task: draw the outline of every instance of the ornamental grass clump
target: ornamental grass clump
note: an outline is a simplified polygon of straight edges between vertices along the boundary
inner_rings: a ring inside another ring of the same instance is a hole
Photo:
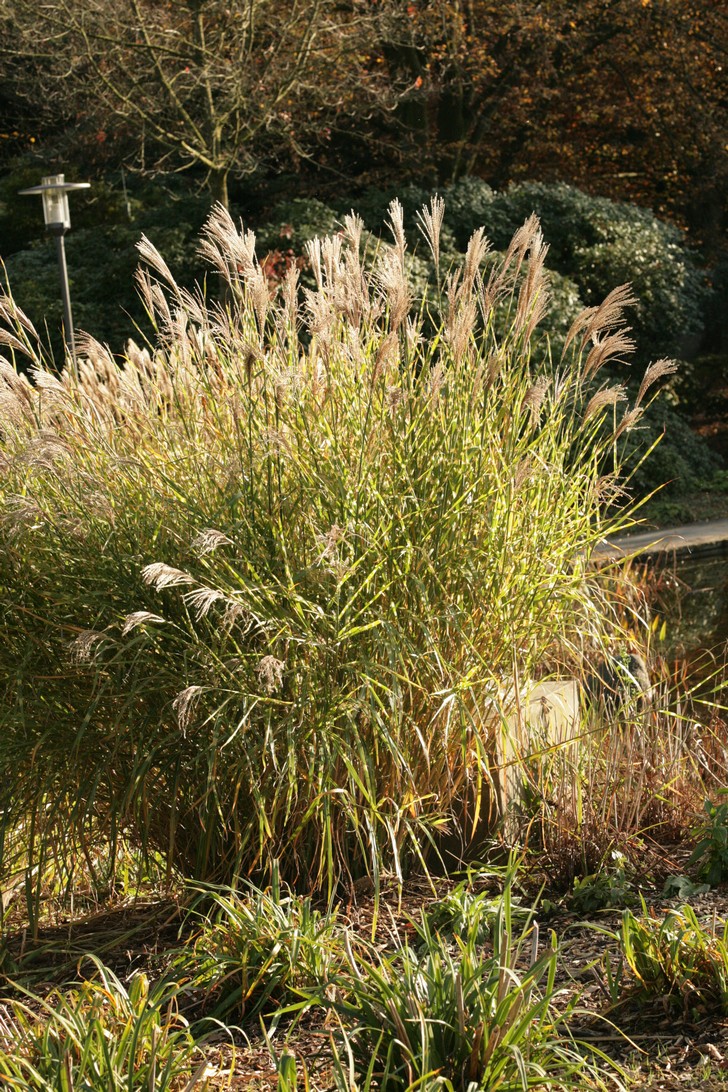
[[[281,886],[274,868],[271,885],[263,890],[247,883],[241,892],[219,889],[203,889],[185,924],[184,932],[188,933],[191,923],[195,929],[172,959],[175,976],[184,975],[185,988],[191,988],[203,998],[201,1020],[231,1022],[250,1021],[260,1014],[269,1016],[290,1005],[303,1009],[309,1007],[317,990],[322,990],[345,962],[345,926],[337,920],[336,912],[316,909],[310,897],[296,896]]]
[[[340,1073],[349,1058],[360,1087],[451,1092],[544,1089],[604,1088],[592,1061],[579,1052],[567,1026],[574,1006],[554,1006],[558,957],[555,933],[540,950],[538,925],[529,914],[519,930],[511,916],[511,872],[494,916],[492,949],[484,951],[479,942],[479,913],[464,928],[455,945],[433,930],[423,916],[416,948],[404,943],[392,955],[372,949],[350,954],[348,974],[335,980],[334,998],[328,1005],[340,1019],[339,1033],[332,1041]]]
[[[394,243],[363,261],[360,220],[346,216],[341,233],[309,246],[316,288],[301,294],[293,268],[274,298],[254,253],[254,238],[217,207],[210,216],[200,249],[226,284],[222,305],[181,289],[150,242],[142,239],[139,286],[158,333],[154,346],[129,345],[123,362],[86,337],[76,365],[56,374],[44,367],[31,324],[8,296],[1,300],[9,358],[0,364],[0,782],[4,866],[39,876],[50,862],[69,873],[91,843],[131,841],[189,876],[212,882],[260,874],[277,858],[286,881],[312,889],[402,870],[428,853],[446,822],[470,831],[490,807],[496,735],[507,723],[508,703],[533,673],[606,640],[613,623],[588,567],[594,543],[626,520],[604,518],[604,499],[615,495],[617,440],[639,421],[648,384],[670,366],[651,367],[636,406],[625,410],[623,388],[600,385],[602,366],[631,347],[621,321],[631,293],[620,287],[574,322],[560,363],[532,366],[530,353],[549,302],[542,269],[546,248],[535,217],[519,229],[502,261],[488,261],[483,231],[473,234],[463,267],[452,271],[432,299],[414,304],[406,275],[407,247],[398,203],[389,210]],[[434,253],[442,211],[436,201],[421,219]],[[509,317],[503,334],[494,332],[494,309]],[[22,353],[30,358],[30,379],[18,370]]]
[[[93,978],[67,990],[55,989],[44,997],[24,991],[25,1001],[3,999],[0,1005],[0,1079],[4,1088],[41,1092],[128,1092],[132,1089],[153,1089],[157,1092],[189,1092],[207,1087],[210,1067],[179,1009],[179,991],[173,983],[151,986],[145,974],[136,974],[125,987],[113,972],[93,957],[88,958],[96,972]]]
[[[661,920],[652,911],[649,915],[643,900],[641,916],[637,917],[629,910],[624,910],[619,940],[621,953],[636,982],[636,992],[643,998],[660,999],[667,1005],[694,1019],[709,1013],[725,1015],[728,1011],[728,923],[722,922],[718,932],[714,920],[712,928],[702,925],[691,906],[683,905],[680,909],[667,912]]]

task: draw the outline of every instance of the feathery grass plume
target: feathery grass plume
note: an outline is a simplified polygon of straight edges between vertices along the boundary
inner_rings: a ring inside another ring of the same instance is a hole
[[[150,584],[158,590],[163,588],[195,583],[194,577],[187,573],[161,562],[157,562],[145,566],[142,570],[142,576],[146,583]]]
[[[457,271],[448,277],[446,287],[448,306],[444,327],[444,334],[454,360],[463,360],[469,343],[476,330],[477,310],[477,301],[472,292],[472,283],[469,288],[464,280],[461,281],[461,271]]]
[[[9,291],[9,287],[0,286],[0,321],[6,326],[19,327],[27,333],[32,340],[27,345],[37,346],[40,342],[40,338],[36,329],[32,322],[16,303]],[[0,262],[5,280],[7,285],[7,277],[4,264]]]
[[[526,340],[531,337],[534,329],[545,313],[547,302],[545,289],[541,292],[535,291],[543,279],[541,269],[545,255],[543,238],[537,217],[532,214],[515,233],[502,261],[495,263],[490,271],[487,282],[482,283],[478,274],[478,305],[485,328],[490,324],[493,311],[500,302],[508,302],[512,305],[515,299],[519,320],[506,335],[506,339],[516,337],[527,326]],[[519,280],[524,262],[531,253],[535,263],[531,274],[530,285],[528,275],[518,291]],[[530,322],[524,322],[527,314]]]
[[[15,396],[20,399],[27,405],[32,405],[32,388],[25,373],[18,373],[6,358],[0,357],[0,378],[7,389]]]
[[[148,316],[157,330],[164,331],[170,329],[172,322],[172,313],[167,299],[162,288],[152,277],[149,271],[140,266],[135,273],[135,280],[139,294]]]
[[[198,249],[200,256],[207,260],[231,288],[240,283],[247,284],[257,275],[259,269],[255,252],[255,234],[243,227],[238,231],[230,213],[224,206],[217,204],[212,210],[205,226],[205,231]]]
[[[172,703],[172,708],[177,716],[177,720],[180,730],[184,734],[191,723],[193,711],[196,704],[204,691],[203,687],[199,685],[190,685],[177,694]]]
[[[527,271],[519,289],[514,327],[516,335],[525,329],[529,338],[538,323],[547,312],[548,294],[544,274],[544,265],[548,249],[539,226],[534,231],[529,242]]]
[[[0,329],[0,345],[4,345],[11,349],[15,349],[24,355],[31,356],[32,360],[32,354],[28,352],[24,342],[9,331]]]
[[[157,275],[177,294],[178,290],[175,280],[167,264],[153,243],[143,234],[142,235],[137,246],[142,261],[146,262]]]
[[[471,294],[474,286],[479,278],[482,265],[490,250],[490,243],[486,237],[484,228],[479,228],[474,231],[469,240],[463,265],[463,273],[462,278],[463,290]]]
[[[668,375],[674,374],[678,370],[678,365],[676,361],[664,358],[650,364],[647,368],[641,383],[635,403],[636,406],[639,407],[648,391],[656,382]]]
[[[272,695],[281,689],[283,684],[283,677],[285,666],[284,662],[271,655],[266,655],[261,660],[256,667],[255,670],[261,685],[268,695]]]
[[[515,233],[507,249],[499,275],[503,284],[515,285],[524,263],[528,255],[540,255],[543,244],[543,238],[538,219],[536,215],[532,214]]]
[[[39,336],[33,324],[18,306],[11,294],[4,264],[0,261],[0,267],[6,284],[0,286],[0,345],[5,345],[11,350],[11,354],[18,352],[35,366],[40,367],[45,363],[45,356]]]
[[[379,289],[389,308],[389,321],[392,331],[397,332],[407,318],[412,304],[412,293],[406,277],[406,273],[403,269],[403,255],[398,254],[396,250],[388,247],[382,247],[376,264],[377,282]]]
[[[630,285],[620,285],[611,290],[603,302],[595,308],[585,328],[585,335],[587,339],[592,338],[604,330],[609,330],[621,325],[623,321],[623,313],[627,307],[635,306],[639,301],[634,294]]]
[[[222,546],[229,545],[233,545],[233,540],[229,536],[222,532],[213,528],[206,528],[194,537],[192,541],[192,548],[202,555],[208,554],[213,552]]]
[[[438,852],[445,824],[469,837],[494,820],[503,800],[498,749],[520,687],[591,649],[606,647],[624,628],[587,563],[597,543],[631,518],[601,505],[598,482],[617,471],[614,443],[583,384],[587,351],[574,344],[570,364],[551,377],[534,375],[531,362],[543,247],[537,221],[528,221],[482,283],[485,237],[475,232],[462,270],[452,275],[444,318],[439,298],[412,309],[401,211],[389,210],[396,244],[368,254],[356,218],[344,219],[344,233],[309,245],[315,285],[297,298],[294,276],[276,296],[263,286],[252,236],[216,207],[205,228],[202,251],[232,287],[221,304],[164,284],[160,261],[140,282],[157,327],[152,345],[129,345],[120,367],[89,339],[76,371],[56,377],[39,367],[28,382],[9,363],[0,368],[0,513],[0,687],[0,846],[22,846],[31,879],[52,859],[63,862],[65,883],[85,850],[124,830],[150,855],[160,854],[187,875],[214,882],[265,869],[276,858],[288,880],[325,890],[388,870],[397,876]],[[68,642],[78,633],[113,633],[97,660],[68,664]],[[587,316],[578,330],[613,329],[624,290]],[[62,450],[68,453],[50,466],[37,452]],[[529,428],[524,406],[538,413],[538,428]]]
[[[389,218],[386,225],[389,227],[393,237],[400,270],[403,277],[406,275],[405,256],[407,245],[404,227],[404,209],[399,201],[396,197],[390,204],[388,208]]]
[[[619,501],[623,501],[627,495],[624,487],[615,474],[607,474],[599,477],[594,484],[595,495],[600,503],[606,506],[611,506]]]
[[[19,429],[26,425],[32,428],[33,420],[33,401],[30,385],[26,383],[27,390],[19,390],[5,379],[1,371],[3,364],[8,364],[0,358],[0,405],[0,422],[11,421],[14,429]]]
[[[515,469],[513,476],[513,486],[514,494],[517,494],[521,488],[533,472],[533,460],[531,456],[527,456],[520,460]]]
[[[583,373],[585,383],[593,378],[600,369],[608,362],[622,360],[633,352],[635,348],[635,343],[633,339],[627,336],[625,330],[618,330],[602,338],[596,333],[593,338],[593,346],[588,355]]]
[[[626,400],[627,396],[623,385],[614,385],[611,387],[602,389],[596,392],[591,398],[585,409],[583,419],[585,423],[607,406],[614,406],[617,402]]]
[[[431,251],[436,272],[436,276],[439,281],[440,269],[440,238],[444,220],[445,202],[439,195],[435,194],[431,199],[429,207],[425,206],[417,215],[418,225]]]
[[[210,611],[213,605],[218,602],[225,599],[224,595],[221,591],[203,586],[200,586],[193,591],[186,593],[183,598],[186,604],[192,608],[198,621],[205,617]]]
[[[325,534],[319,536],[319,543],[322,548],[320,556],[320,561],[325,561],[329,560],[337,554],[339,544],[345,537],[345,530],[337,524],[333,524]]]
[[[46,517],[45,513],[36,500],[29,496],[8,494],[3,498],[4,502],[0,511],[0,522],[8,537],[9,543],[14,543],[27,531],[40,528]]]
[[[166,620],[162,617],[149,611],[144,610],[132,612],[123,621],[121,632],[123,638],[140,626],[150,623],[161,624],[165,624]]]
[[[638,303],[637,298],[629,285],[621,285],[612,290],[599,306],[586,308],[581,314],[577,316],[567,334],[563,351],[563,355],[575,339],[581,334],[581,350],[583,352],[589,340],[596,340],[603,331],[608,333],[623,324],[623,314],[625,309]],[[630,353],[633,347],[626,343],[625,331],[621,330],[620,337],[624,340],[612,350],[607,350],[614,355],[618,352]],[[592,364],[588,370],[592,375],[596,365]]]
[[[73,453],[71,445],[60,436],[50,430],[42,430],[29,443],[26,452],[26,457],[30,465],[47,469],[52,469],[57,462],[65,459]]]
[[[619,440],[622,435],[632,430],[643,416],[643,407],[635,405],[632,409],[627,410],[624,414],[614,433],[614,440]]]
[[[87,630],[78,635],[71,643],[69,647],[72,659],[78,663],[87,663],[92,659],[99,643],[109,637],[108,633],[100,631]]]

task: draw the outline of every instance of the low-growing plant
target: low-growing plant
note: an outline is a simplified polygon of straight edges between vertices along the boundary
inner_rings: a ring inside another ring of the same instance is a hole
[[[143,240],[140,286],[159,338],[148,350],[130,344],[121,366],[99,343],[85,339],[77,362],[59,376],[43,369],[32,325],[8,295],[1,302],[10,356],[31,358],[32,383],[10,361],[0,361],[0,764],[3,867],[11,857],[37,878],[52,861],[69,875],[92,846],[125,838],[187,876],[214,883],[266,871],[275,858],[288,881],[329,889],[387,869],[398,878],[436,849],[440,830],[494,822],[500,794],[496,749],[522,682],[558,663],[561,653],[609,644],[619,628],[588,562],[597,543],[631,518],[603,512],[619,474],[617,443],[640,420],[652,383],[671,368],[662,361],[649,368],[634,406],[622,413],[623,388],[599,385],[602,366],[630,348],[620,315],[632,296],[624,287],[574,320],[558,372],[535,364],[539,323],[549,307],[544,242],[535,218],[522,225],[504,257],[487,263],[487,242],[477,231],[441,300],[413,310],[400,206],[389,210],[393,240],[367,267],[361,259],[362,224],[348,216],[341,234],[309,246],[316,287],[300,299],[294,266],[274,299],[254,252],[254,237],[217,208],[208,224],[201,248],[227,286],[224,306],[179,288],[158,251]],[[437,201],[421,215],[424,231],[436,256],[443,209]],[[494,328],[495,309],[510,320]]]
[[[93,958],[95,978],[69,990],[55,990],[43,998],[26,992],[27,1001],[5,1000],[0,1045],[0,1078],[6,1087],[34,1092],[125,1092],[153,1089],[157,1092],[187,1092],[205,1085],[206,1062],[178,1008],[178,989],[172,984],[151,987],[145,974],[135,974],[127,989],[110,969]]]
[[[417,951],[406,943],[392,955],[379,955],[373,948],[366,957],[350,955],[350,974],[335,981],[342,1000],[329,1002],[341,1019],[342,1034],[337,1048],[341,1072],[352,1069],[365,1084],[392,1089],[437,1088],[452,1090],[590,1087],[589,1067],[570,1038],[566,1026],[569,1012],[553,1007],[557,961],[556,940],[552,933],[549,946],[539,954],[539,931],[532,919],[519,931],[514,929],[509,878],[494,921],[492,950],[480,946],[481,918],[477,912],[470,928],[452,942],[431,931],[426,915],[419,929],[421,943]]]
[[[295,1054],[285,1049],[281,1054],[274,1059],[276,1067],[278,1092],[298,1092],[299,1081],[305,1092],[309,1089],[309,1083],[307,1069],[305,1061],[301,1061],[301,1069],[299,1078],[299,1067]]]
[[[728,789],[719,790],[723,802],[713,803],[709,798],[704,801],[705,820],[697,825],[692,832],[698,841],[691,855],[689,863],[698,866],[698,876],[712,887],[728,879]]]
[[[599,971],[595,970],[597,981],[603,990],[610,1005],[615,1006],[623,1001],[625,994],[625,963],[621,951],[615,956],[609,949],[605,949],[599,961]]]
[[[323,912],[314,908],[310,898],[282,892],[275,873],[271,887],[263,891],[248,884],[242,892],[202,891],[199,912],[201,921],[197,932],[171,960],[175,975],[184,977],[187,989],[203,995],[201,1007],[205,1019],[229,1021],[249,1020],[262,1012],[268,1014],[302,1001],[302,1008],[339,968],[345,957],[343,927],[338,924],[335,911]],[[185,935],[190,925],[188,920],[184,926]]]
[[[636,901],[637,896],[630,875],[629,862],[623,853],[615,850],[610,853],[610,859],[604,861],[596,872],[574,879],[573,888],[569,896],[569,906],[576,914],[583,914],[601,910],[622,908]]]
[[[472,934],[479,945],[491,939],[494,927],[500,916],[502,895],[483,890],[474,890],[475,873],[459,883],[443,897],[427,908],[426,915],[427,924],[429,932],[464,937]],[[529,920],[533,913],[530,909],[520,906],[518,899],[510,896],[510,913],[518,921]]]
[[[704,883],[696,883],[688,877],[684,875],[669,875],[665,881],[663,886],[662,893],[663,897],[670,898],[677,898],[685,900],[696,896],[705,893],[710,890],[710,884]]]
[[[641,917],[628,910],[624,911],[619,941],[625,961],[636,979],[639,993],[644,997],[664,999],[688,1016],[719,1012],[725,1015],[728,1011],[728,924],[724,923],[718,933],[701,925],[691,907],[686,905],[659,918],[648,912],[643,901]]]

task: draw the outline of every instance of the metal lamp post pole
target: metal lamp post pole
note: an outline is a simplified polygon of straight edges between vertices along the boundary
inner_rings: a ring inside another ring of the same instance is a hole
[[[70,191],[90,188],[90,183],[66,183],[63,174],[44,177],[40,186],[18,191],[23,195],[40,194],[42,198],[44,217],[47,232],[55,237],[59,268],[64,318],[64,344],[73,369],[77,368],[74,332],[64,238],[66,233],[70,228],[70,209],[67,195]]]
[[[68,273],[65,250],[64,233],[59,233],[55,235],[60,277],[64,319],[64,341],[74,367],[76,367],[76,358],[75,341]]]

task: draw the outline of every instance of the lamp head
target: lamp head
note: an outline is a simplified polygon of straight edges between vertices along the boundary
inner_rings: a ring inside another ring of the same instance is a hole
[[[45,225],[48,232],[54,235],[63,235],[70,229],[70,212],[68,198],[68,193],[73,190],[86,189],[90,187],[90,183],[66,183],[64,173],[43,177],[41,185],[20,191],[22,195],[40,194],[42,198]]]

